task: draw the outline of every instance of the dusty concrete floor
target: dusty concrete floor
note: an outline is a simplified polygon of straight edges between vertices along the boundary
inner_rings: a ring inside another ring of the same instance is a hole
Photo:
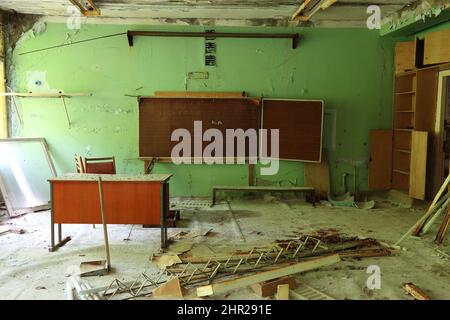
[[[179,225],[183,228],[169,229],[169,235],[183,230],[214,229],[208,236],[179,240],[169,250],[175,250],[192,245],[192,254],[207,255],[264,245],[278,239],[286,239],[323,228],[336,228],[344,235],[368,237],[391,243],[395,242],[423,213],[422,209],[403,209],[379,201],[373,210],[362,210],[354,208],[339,208],[320,205],[314,208],[309,204],[299,200],[280,200],[269,197],[264,200],[235,200],[231,202],[232,214],[227,203],[223,202],[212,208],[184,211]],[[72,236],[72,240],[65,246],[53,253],[48,252],[49,235],[49,212],[45,210],[9,220],[5,214],[0,219],[0,223],[14,229],[25,229],[25,234],[9,234],[0,236],[0,299],[66,299],[65,287],[68,276],[77,272],[80,262],[105,258],[101,226],[94,229],[89,225],[63,225],[63,234]],[[439,222],[423,239],[407,239],[403,244],[406,249],[398,256],[343,261],[333,266],[299,275],[297,279],[337,299],[411,299],[401,288],[402,283],[413,282],[435,299],[450,299],[450,261],[437,255],[433,241]],[[151,255],[159,251],[159,229],[143,229],[140,225],[130,226],[110,225],[109,232],[113,272],[104,277],[89,277],[89,282],[93,287],[107,285],[115,278],[123,280],[134,280],[141,272],[156,273],[158,269],[150,260]],[[381,267],[381,290],[367,290],[366,282],[369,275],[365,272],[370,264]],[[259,299],[252,291],[246,288],[232,293],[226,299]],[[446,240],[446,245],[439,249],[450,253],[450,240]]]

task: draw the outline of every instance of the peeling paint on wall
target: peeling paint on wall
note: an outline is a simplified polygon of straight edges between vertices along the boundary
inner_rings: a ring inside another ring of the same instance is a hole
[[[447,0],[418,0],[410,5],[406,6],[392,15],[384,18],[383,21],[383,28],[381,29],[386,29],[392,32],[405,26],[413,22],[424,22],[430,19],[437,17],[445,10],[450,8],[450,2]],[[385,30],[384,33],[388,33]]]

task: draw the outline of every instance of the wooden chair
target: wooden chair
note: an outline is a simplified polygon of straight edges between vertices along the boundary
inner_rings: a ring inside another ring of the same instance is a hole
[[[116,172],[115,157],[113,155],[112,157],[92,158],[85,158],[84,166],[85,168],[85,172],[87,173],[108,174],[116,174]]]

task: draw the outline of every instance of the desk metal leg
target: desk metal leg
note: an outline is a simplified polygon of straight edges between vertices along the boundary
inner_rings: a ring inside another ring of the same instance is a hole
[[[51,233],[51,243],[49,249],[50,253],[55,251],[66,243],[71,240],[71,237],[69,236],[63,239],[62,238],[62,225],[58,223],[58,242],[56,245],[55,242],[54,219],[53,200],[53,195],[52,184],[50,184],[50,194],[51,200],[50,198],[51,208],[51,227],[50,225]]]
[[[55,247],[55,240],[54,227],[54,223],[53,208],[51,211],[51,222],[50,226],[51,236],[51,242],[49,250],[50,251],[54,251],[50,249]]]
[[[212,206],[214,206],[216,202],[216,190],[214,187],[212,190]]]
[[[168,215],[169,189],[169,185],[167,182],[162,184],[161,189],[161,210],[160,214],[161,234],[161,249],[165,249],[168,245],[167,232],[167,219]]]
[[[61,243],[62,241],[62,225],[60,224],[58,224],[58,242]]]

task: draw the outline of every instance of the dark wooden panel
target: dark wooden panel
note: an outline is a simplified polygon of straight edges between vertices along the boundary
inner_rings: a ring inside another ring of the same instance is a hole
[[[369,189],[376,190],[389,190],[391,187],[392,163],[393,139],[393,130],[372,130],[370,133],[370,152],[369,175],[368,185],[369,183]],[[405,152],[406,157],[410,155]]]
[[[162,184],[159,182],[138,182],[122,181],[118,182],[104,181],[103,184],[106,219],[108,224],[137,224],[160,225],[161,201],[161,188]],[[55,223],[102,224],[101,217],[98,186],[97,181],[74,181],[56,181],[52,182],[53,192],[53,205],[54,219]]]
[[[194,151],[194,121],[202,121],[202,128],[203,132],[210,128],[216,128],[222,132],[224,139],[224,153],[225,151],[225,129],[241,129],[246,130],[252,128],[257,130],[259,128],[260,118],[259,100],[242,98],[225,98],[221,99],[211,98],[169,98],[149,97],[140,99],[139,108],[139,153],[141,157],[170,157],[172,148],[178,143],[177,141],[171,142],[171,133],[176,129],[183,128],[187,129],[191,133],[192,141],[191,146],[192,154]],[[211,142],[203,142],[203,149]]]
[[[321,162],[323,115],[323,101],[311,100],[287,100],[263,99],[263,123],[262,127],[265,129],[279,129],[280,138],[279,152],[280,154],[279,159],[310,161],[311,162]],[[270,134],[268,134],[269,138],[269,147],[270,145]],[[271,154],[270,146],[269,149],[269,154]]]

